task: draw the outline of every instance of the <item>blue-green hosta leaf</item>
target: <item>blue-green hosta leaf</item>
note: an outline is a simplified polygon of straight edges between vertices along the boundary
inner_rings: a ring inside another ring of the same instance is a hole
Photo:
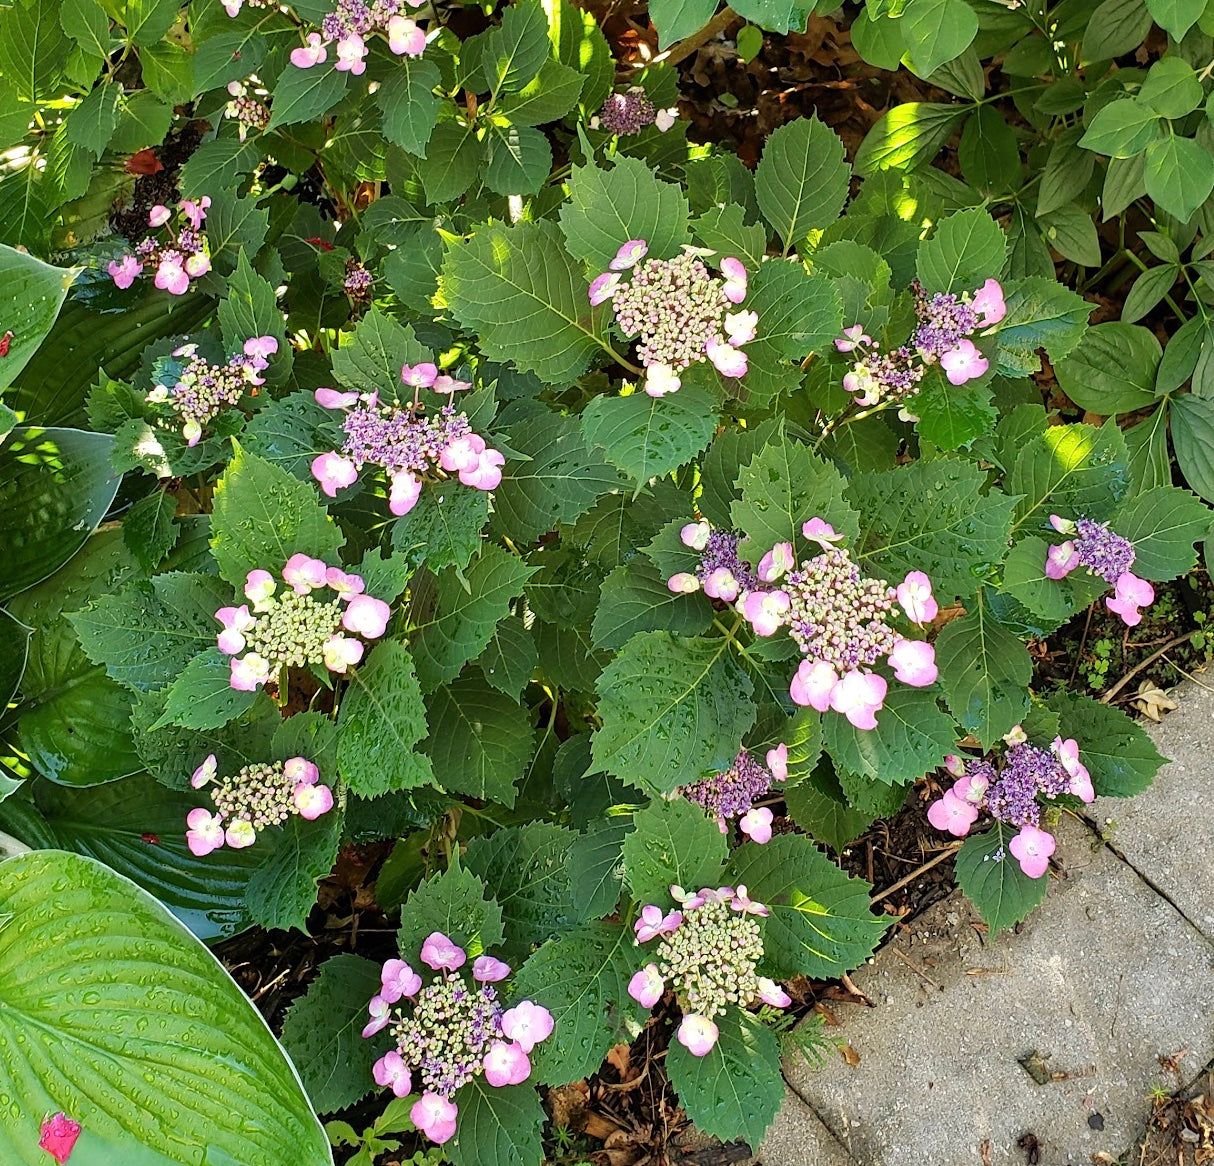
[[[341,775],[356,795],[367,797],[414,788],[434,780],[428,759],[414,750],[427,734],[423,700],[408,649],[395,640],[386,640],[373,648],[364,662],[350,673],[350,683],[340,706],[338,760]]]
[[[53,574],[74,556],[103,519],[119,486],[109,467],[112,437],[71,429],[20,427],[13,430],[0,450],[0,544],[5,547],[5,570],[0,583],[0,600],[14,596]]]
[[[707,447],[717,425],[715,403],[705,390],[696,385],[690,385],[673,394],[658,399],[639,391],[627,396],[599,396],[592,401],[582,415],[582,428],[587,448],[601,448],[607,460],[641,484],[677,469]]]
[[[644,904],[652,903],[666,908],[670,901],[670,887],[675,884],[693,890],[705,886],[718,886],[728,850],[728,842],[716,823],[703,809],[682,797],[669,801],[659,798],[633,816],[633,832],[625,839],[623,849],[624,873],[634,901]]]
[[[816,516],[829,523],[850,542],[858,533],[859,517],[845,499],[843,477],[835,467],[816,455],[806,446],[787,437],[779,437],[763,448],[740,473],[737,482],[742,497],[731,505],[732,526],[750,537],[741,551],[755,563],[778,542],[791,542],[795,546],[805,547],[801,532],[803,524]]]
[[[957,854],[955,867],[957,882],[976,907],[994,936],[1021,921],[1045,899],[1049,881],[1048,875],[1033,880],[1022,872],[1017,861],[1007,850],[1007,845],[1015,835],[1016,829],[996,820],[990,831],[968,837]]]
[[[67,293],[78,273],[78,269],[67,269],[50,266],[30,255],[0,244],[0,313],[3,317],[5,330],[12,333],[6,356],[0,362],[0,391],[5,390],[25,367],[54,324]]]
[[[688,1116],[702,1132],[726,1140],[742,1136],[751,1147],[758,1149],[784,1098],[779,1044],[771,1028],[738,1006],[730,1006],[726,1013],[715,1018],[720,1038],[704,1057],[693,1056],[680,1042],[672,1040],[666,1062],[670,1079]]]
[[[429,755],[433,768],[433,782],[447,792],[458,793],[512,807],[516,797],[516,785],[523,776],[534,749],[534,732],[531,713],[510,696],[488,685],[474,675],[440,686],[428,695],[427,708],[430,731]]]
[[[594,166],[574,167],[570,183],[570,200],[561,207],[560,223],[569,253],[583,262],[593,275],[606,271],[623,243],[638,239],[647,241],[649,258],[671,258],[679,254],[681,246],[689,241],[687,200],[678,186],[659,180],[649,165],[639,159],[620,157],[610,170]]]
[[[222,576],[237,589],[243,588],[248,571],[260,568],[278,576],[284,563],[295,553],[303,553],[336,565],[344,536],[317,499],[316,490],[279,467],[248,453],[237,445],[235,454],[215,488],[212,519],[211,549]]]
[[[730,655],[726,640],[678,639],[665,632],[642,632],[632,637],[602,674],[598,682],[600,726],[593,738],[593,754],[597,766],[632,784],[664,794],[709,772],[727,769],[756,714],[751,700],[753,685]]]
[[[260,1015],[215,959],[162,906],[126,878],[83,856],[48,850],[7,859],[0,885],[0,913],[10,918],[0,934],[0,992],[7,1003],[0,1030],[10,1051],[0,1072],[2,1092],[22,1099],[21,1114],[0,1127],[0,1155],[14,1166],[43,1166],[48,1156],[37,1145],[43,1116],[63,1110],[83,1127],[72,1157],[84,1166],[121,1161],[157,1166],[208,1156],[250,1166],[279,1166],[284,1162],[330,1163],[332,1154],[295,1071]],[[233,1112],[257,1115],[257,1121],[232,1121]],[[29,1039],[32,1030],[47,1039]]]
[[[953,720],[936,705],[936,688],[918,689],[891,680],[883,708],[876,713],[877,728],[869,730],[856,729],[841,714],[827,713],[823,723],[825,748],[841,771],[895,785],[916,779],[941,764],[945,755],[955,750],[956,734]]]
[[[360,1101],[375,1086],[370,1072],[373,1057],[368,1055],[373,1046],[360,1036],[367,1019],[367,1003],[381,988],[381,964],[347,952],[324,960],[306,994],[293,1002],[283,1020],[282,1042],[301,1077],[315,1111],[328,1114]]]
[[[973,463],[951,457],[928,461],[918,461],[888,472],[855,474],[848,483],[847,496],[862,516],[863,527],[855,556],[867,573],[899,583],[909,571],[927,572],[942,603],[973,594],[984,576],[1001,560],[1009,536],[1014,500],[995,492],[984,493],[987,476]]]
[[[1108,517],[1129,489],[1129,460],[1123,435],[1117,426],[1111,423],[1097,429],[1083,424],[1052,427],[1023,444],[1005,484],[1008,494],[1021,496],[1016,505],[1014,531],[1025,526],[1030,530],[1046,529],[1049,515],[1056,513],[1068,518],[1087,517],[1102,519]]]
[[[735,851],[725,875],[732,885],[746,885],[749,896],[769,907],[771,913],[762,925],[764,938],[764,968],[777,979],[800,974],[815,978],[831,978],[860,965],[872,953],[888,922],[872,912],[869,901],[872,887],[865,881],[844,874],[810,839],[800,834],[779,835],[764,846],[744,846]]]
[[[1214,519],[1214,512],[1190,492],[1168,486],[1160,486],[1135,495],[1116,515],[1113,525],[1117,532],[1135,544],[1134,574],[1150,580],[1165,581],[1186,573],[1196,564],[1195,543],[1207,537]]]
[[[594,1072],[611,1046],[626,1037],[626,1022],[637,1019],[639,1010],[627,993],[628,981],[645,960],[633,941],[632,930],[619,923],[593,922],[549,941],[527,959],[514,983],[519,996],[543,1002],[555,1021],[553,1034],[531,1054],[534,1077],[557,1085],[577,1081]]]
[[[1032,662],[1027,648],[1018,637],[998,623],[988,609],[981,591],[969,614],[946,625],[935,641],[937,664],[948,707],[966,731],[977,737],[983,749],[987,749],[1020,722],[1029,707],[1029,685],[1032,678]]]
[[[607,339],[608,309],[590,306],[587,294],[588,283],[580,267],[566,251],[558,227],[548,221],[507,226],[487,223],[469,239],[449,245],[439,289],[462,326],[479,336],[483,353],[491,360],[514,363],[521,370],[533,372],[548,383],[564,384],[585,372],[598,352],[610,348]]]
[[[1061,734],[1064,739],[1073,738],[1078,742],[1081,760],[1089,770],[1095,791],[1099,796],[1128,797],[1147,789],[1165,761],[1146,732],[1124,712],[1086,696],[1059,691],[1052,695],[1048,704],[1059,716]]]
[[[786,254],[804,239],[811,230],[827,227],[838,217],[848,193],[850,173],[842,143],[835,132],[814,117],[796,119],[777,129],[768,137],[755,176],[755,192],[763,217],[783,242]]]

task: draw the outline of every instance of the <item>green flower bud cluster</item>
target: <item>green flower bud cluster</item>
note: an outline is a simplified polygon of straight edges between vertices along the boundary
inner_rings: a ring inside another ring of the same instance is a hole
[[[324,646],[341,628],[342,609],[338,599],[323,603],[310,595],[301,595],[291,590],[266,598],[258,614],[256,624],[245,633],[246,646],[248,650],[277,665],[289,667],[300,667],[324,662]]]
[[[732,1004],[746,1006],[760,994],[756,968],[763,955],[763,944],[758,923],[752,915],[736,913],[728,901],[711,900],[683,912],[683,922],[673,931],[663,936],[658,953],[658,968],[662,977],[676,989],[685,1013],[711,1018],[723,1012]]]

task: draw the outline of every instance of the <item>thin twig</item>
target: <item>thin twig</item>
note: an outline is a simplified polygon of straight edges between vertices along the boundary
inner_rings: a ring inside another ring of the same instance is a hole
[[[1108,704],[1118,695],[1133,678],[1167,653],[1171,649],[1187,642],[1203,629],[1196,629],[1176,638],[1138,664],[1123,676],[1114,687],[1102,696],[1101,702]]]
[[[938,991],[943,991],[941,985],[916,966],[911,960],[895,947],[891,946],[889,950],[912,970],[931,986]]]
[[[870,905],[874,904],[901,889],[918,877],[958,851],[963,843],[959,841],[950,844],[933,858],[897,882],[880,893],[870,898]]]

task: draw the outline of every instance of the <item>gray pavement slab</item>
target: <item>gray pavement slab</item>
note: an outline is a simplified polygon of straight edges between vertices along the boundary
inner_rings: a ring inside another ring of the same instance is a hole
[[[929,910],[852,978],[877,1006],[832,1005],[842,1024],[836,1031],[861,1057],[853,1068],[840,1059],[819,1070],[790,1062],[785,1069],[790,1084],[842,1142],[858,1166],[1021,1166],[1029,1159],[1017,1143],[1027,1133],[1039,1140],[1041,1162],[1053,1166],[1087,1166],[1099,1152],[1117,1157],[1139,1135],[1149,1112],[1151,1087],[1176,1088],[1176,1080],[1159,1066],[1160,1056],[1178,1056],[1186,1078],[1214,1056],[1214,946],[1080,823],[1069,818],[1061,830],[1057,855],[1064,875],[1052,878],[1048,900],[1019,930],[988,941],[979,918],[958,892]],[[1040,1085],[1019,1062],[1035,1053],[1048,1081]],[[797,1166],[779,1141],[765,1166]]]
[[[1201,685],[1214,685],[1214,671],[1197,676],[1197,683],[1186,683],[1172,694],[1180,707],[1148,730],[1160,752],[1171,760],[1158,774],[1152,787],[1130,800],[1099,798],[1089,810],[1089,816],[1118,852],[1209,938],[1214,941],[1214,813],[1210,813],[1211,791],[1214,787],[1214,692]]]
[[[755,1166],[857,1166],[855,1161],[812,1109],[804,1103],[792,1089],[786,1087],[784,1103],[766,1137],[755,1161]]]

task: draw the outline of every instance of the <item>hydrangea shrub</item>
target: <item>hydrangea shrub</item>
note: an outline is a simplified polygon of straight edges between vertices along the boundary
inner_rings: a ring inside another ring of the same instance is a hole
[[[26,846],[94,854],[150,892],[207,941],[251,925],[303,929],[339,853],[384,841],[377,904],[400,918],[395,956],[330,958],[287,1016],[283,1037],[318,1113],[339,1110],[379,1090],[408,1105],[409,1122],[459,1166],[531,1166],[543,1160],[541,1085],[577,1082],[655,1015],[672,1029],[666,1069],[690,1117],[710,1134],[760,1143],[783,1094],[775,1028],[792,977],[833,978],[867,960],[887,930],[864,881],[845,874],[833,857],[870,822],[910,802],[957,852],[957,878],[997,934],[1044,898],[1057,821],[1097,797],[1145,789],[1163,759],[1119,709],[1034,683],[1031,649],[1097,601],[1133,626],[1159,586],[1191,569],[1212,521],[1204,501],[1159,476],[1155,454],[1109,410],[1070,424],[1044,407],[1043,358],[1062,371],[1091,344],[1090,303],[1043,271],[1027,272],[1005,219],[930,177],[849,167],[840,139],[816,118],[797,118],[770,135],[753,172],[723,149],[690,141],[671,67],[658,62],[616,82],[607,40],[568,0],[522,0],[459,30],[419,5],[229,3],[132,9],[31,1],[0,15],[0,32],[51,29],[17,82],[0,36],[0,80],[40,121],[0,122],[26,145],[0,186],[40,212],[17,223],[0,196],[0,289],[14,336],[1,358],[0,511],[12,557],[1,595],[6,694],[0,829]],[[26,1121],[16,1161],[35,1163],[106,1125],[106,1103],[80,1090]],[[144,194],[134,174],[157,179],[155,202],[111,216]]]

